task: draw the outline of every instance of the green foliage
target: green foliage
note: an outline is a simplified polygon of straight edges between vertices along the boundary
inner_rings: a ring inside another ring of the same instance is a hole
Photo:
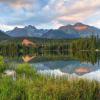
[[[15,70],[17,75],[16,80],[14,80],[10,77],[5,76],[1,77],[0,78],[0,100],[99,100],[100,98],[100,83],[95,81],[84,80],[84,79],[67,80],[67,78],[62,78],[64,77],[59,78],[55,78],[48,76],[44,76],[40,74],[38,74],[36,70],[29,65],[30,64],[24,63],[26,64],[19,64]],[[72,58],[80,59],[82,61],[86,60],[89,61],[93,61],[94,64],[96,61],[95,55],[92,51],[90,56],[88,53],[83,54],[85,53],[81,52],[75,52],[77,51],[86,50],[90,50],[94,51],[96,47],[95,46],[96,40],[93,36],[90,38],[85,39],[69,40],[44,40],[38,44],[43,43],[43,46],[39,45],[39,46],[37,49],[43,48],[39,51],[41,53],[42,50],[57,50],[58,53],[62,53],[60,51],[64,50],[65,48],[66,50],[70,49],[74,51],[71,55]],[[24,53],[29,53],[30,51],[30,47],[22,47],[21,43],[19,41],[16,46],[16,44],[12,42],[9,45],[1,46],[2,49],[1,50],[5,56],[6,53],[6,55],[10,54],[11,49],[12,47],[13,53],[12,51],[11,56],[13,56],[17,54],[17,50],[18,51],[21,53],[26,52]],[[4,61],[3,57],[0,57],[0,72],[2,73],[6,68],[7,67]],[[52,52],[45,52],[47,56],[48,55],[53,53]],[[70,43],[71,43],[71,46],[65,44]],[[31,50],[33,50],[32,47]]]
[[[4,71],[7,67],[2,56],[0,56],[0,73]]]
[[[4,77],[0,79],[0,100],[17,100],[14,98],[17,98],[19,96],[18,91],[17,91],[15,82],[9,77]]]
[[[0,100],[73,100],[74,97],[74,100],[99,100],[100,96],[99,92],[100,90],[100,83],[99,83],[95,81],[83,80],[84,79],[69,80],[62,78],[58,79],[60,78],[55,79],[48,76],[46,79],[46,77],[39,79],[37,79],[33,80],[28,78],[22,79],[24,78],[19,78],[15,81],[14,81],[10,78],[5,77],[5,78],[0,79]]]
[[[100,98],[100,93],[99,95],[100,89],[100,83],[95,81],[91,81],[83,79],[78,79],[68,80],[67,77],[59,77],[55,78],[51,76],[44,76],[40,74],[37,73],[35,69],[30,66],[29,64],[25,63],[26,64],[21,64],[16,68],[16,72],[17,76],[16,80],[14,80],[10,77],[5,76],[1,78],[0,79],[0,100],[73,100],[74,97],[74,100],[99,100]],[[23,77],[23,75],[24,73],[25,77]]]
[[[81,38],[77,40],[72,41],[72,49],[73,51],[77,51],[78,49],[78,51],[83,50],[94,51],[96,48],[97,42],[96,41],[96,37],[92,35],[91,37],[87,38]]]
[[[36,70],[29,65],[30,64],[24,63],[26,64],[19,64],[17,68],[16,67],[16,72],[20,75],[24,77],[32,77],[32,78],[36,76]]]
[[[85,51],[87,52],[81,51],[75,51],[77,52],[72,52],[72,56],[71,54],[72,58],[77,59],[82,62],[91,62],[89,63],[95,64],[97,62],[98,58],[98,56],[96,52],[94,51]]]

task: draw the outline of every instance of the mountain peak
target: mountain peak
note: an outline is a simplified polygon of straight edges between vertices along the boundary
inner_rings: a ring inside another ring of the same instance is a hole
[[[62,26],[58,29],[64,30],[71,29],[73,26],[69,24],[70,25]]]
[[[76,23],[73,27],[74,29],[78,31],[82,31],[88,29],[88,25],[87,25],[80,23]]]
[[[72,29],[73,31],[73,29],[77,31],[82,31],[87,29],[88,27],[89,26],[82,23],[78,22],[80,23],[77,23],[73,25],[68,25],[60,27],[59,29],[64,30]]]
[[[25,26],[25,28],[34,29],[36,29],[36,27],[31,25],[27,25],[29,26]]]
[[[22,28],[17,28],[17,27],[10,31],[7,31],[7,34],[13,37],[41,37],[42,35],[43,34],[49,30],[44,30],[38,29],[35,27],[31,25],[27,25],[29,26],[26,26]]]
[[[18,27],[15,27],[14,30],[18,29]]]
[[[75,24],[73,25],[75,26],[83,26],[84,24],[80,22],[79,22]]]

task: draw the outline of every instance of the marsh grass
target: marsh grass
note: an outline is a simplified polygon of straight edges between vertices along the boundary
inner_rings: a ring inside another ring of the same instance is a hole
[[[63,77],[57,78],[49,76],[45,76],[37,73],[37,71],[32,67],[29,64],[25,63],[26,64],[21,64],[15,69],[17,76],[16,80],[14,80],[10,77],[6,76],[0,78],[0,100],[100,100],[100,83],[96,81],[93,81],[82,79],[68,80],[67,78]],[[2,65],[4,65],[0,63],[0,67]],[[2,69],[1,71],[3,71]]]
[[[2,56],[0,56],[0,73],[4,71],[7,67]]]

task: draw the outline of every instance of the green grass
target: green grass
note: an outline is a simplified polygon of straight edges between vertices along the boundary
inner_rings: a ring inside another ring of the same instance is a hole
[[[44,76],[40,74],[36,73],[38,72],[28,64],[24,63],[26,64],[20,64],[15,70],[17,74],[16,76],[16,80],[12,80],[14,79],[11,77],[6,76],[2,76],[0,79],[0,100],[100,100],[100,84],[99,82],[82,79],[68,80],[67,77],[60,77],[56,78],[49,76]],[[3,60],[2,59],[0,66],[0,68],[3,62]],[[2,73],[5,70],[2,70],[1,75]]]
[[[4,71],[7,67],[2,56],[0,56],[0,73]]]

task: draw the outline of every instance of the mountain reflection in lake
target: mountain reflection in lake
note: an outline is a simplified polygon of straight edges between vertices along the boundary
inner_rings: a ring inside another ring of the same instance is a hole
[[[100,81],[100,70],[99,57],[100,59],[99,53],[95,52],[84,52],[82,51],[78,52],[64,51],[60,52],[56,51],[42,51],[41,53],[25,54],[18,54],[20,53],[13,55],[13,56],[9,54],[9,55],[0,54],[3,56],[4,56],[6,62],[8,62],[11,66],[16,65],[20,63],[26,62],[32,64],[30,65],[35,66],[38,71],[43,74],[48,74],[61,75],[59,76],[64,75],[68,75],[78,77],[82,77],[98,80]]]

